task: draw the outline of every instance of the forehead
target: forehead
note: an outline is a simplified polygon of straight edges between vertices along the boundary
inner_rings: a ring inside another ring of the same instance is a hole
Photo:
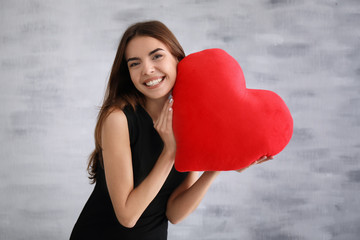
[[[128,44],[125,51],[125,56],[126,58],[135,57],[143,57],[147,56],[150,52],[154,50],[154,49],[161,48],[167,51],[169,51],[169,50],[165,44],[157,39],[152,37],[144,36],[140,36],[133,38]]]

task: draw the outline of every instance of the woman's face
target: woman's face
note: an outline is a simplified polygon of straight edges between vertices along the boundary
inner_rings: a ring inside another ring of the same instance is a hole
[[[177,65],[178,61],[176,59],[170,52],[167,46],[163,43],[155,38],[144,36],[139,36],[132,39],[128,44],[126,49],[125,56],[130,74],[131,79],[137,89],[148,99],[160,99],[168,96],[174,85],[177,72]]]

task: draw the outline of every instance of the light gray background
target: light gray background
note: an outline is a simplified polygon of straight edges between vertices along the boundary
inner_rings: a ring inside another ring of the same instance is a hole
[[[223,48],[238,60],[244,71],[248,87],[273,90],[283,98],[291,110],[294,120],[294,135],[288,147],[271,162],[251,168],[243,173],[225,172],[220,175],[197,210],[182,223],[169,227],[169,239],[272,239],[276,240],[295,239],[360,239],[360,166],[359,162],[360,148],[360,81],[360,1],[356,0],[287,0],[225,1],[221,0],[173,1],[112,1],[79,0],[75,1],[35,0],[0,0],[0,148],[1,152],[0,183],[0,239],[67,239],[80,212],[94,187],[88,183],[86,171],[87,156],[93,149],[93,134],[98,108],[101,102],[118,42],[125,28],[133,22],[152,19],[161,20],[175,33],[187,54],[212,47]]]

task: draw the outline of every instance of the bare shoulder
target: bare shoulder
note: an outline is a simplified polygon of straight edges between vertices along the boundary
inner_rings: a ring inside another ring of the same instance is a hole
[[[108,115],[104,120],[101,132],[102,132],[102,135],[112,135],[114,134],[119,135],[128,134],[128,121],[126,116],[123,110],[119,109],[112,109]]]
[[[113,109],[106,118],[104,122],[104,128],[111,127],[111,128],[115,127],[126,126],[127,122],[127,119],[124,112],[122,110],[118,109]]]
[[[101,135],[102,142],[103,148],[106,148],[110,146],[114,147],[114,143],[119,143],[119,141],[125,143],[127,146],[128,138],[129,138],[128,133],[128,127],[127,120],[126,116],[123,111],[119,109],[116,109],[111,111],[104,121],[102,128]]]

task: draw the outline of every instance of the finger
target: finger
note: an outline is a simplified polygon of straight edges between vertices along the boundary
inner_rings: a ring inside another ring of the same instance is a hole
[[[257,164],[265,163],[264,162],[268,161],[266,158],[265,160],[259,161],[258,160]]]
[[[173,104],[173,100],[171,99],[169,103],[168,110],[168,115],[166,120],[167,122],[166,121],[166,126],[167,128],[171,128],[172,130],[172,126],[173,112],[173,107],[172,109]]]
[[[268,158],[267,157],[267,156],[263,155],[265,156],[263,156],[259,159],[256,161],[260,162],[258,161],[262,161]]]
[[[166,103],[163,110],[163,119],[162,125],[164,130],[169,129],[167,128],[172,125],[169,125],[169,123],[170,119],[172,122],[172,107],[173,99],[171,98]],[[170,123],[172,123],[171,121]]]
[[[262,156],[262,157],[252,163],[250,166],[252,165],[261,163],[261,161],[263,161],[266,157],[267,156]]]
[[[171,106],[171,109],[174,101],[174,99],[172,97],[169,99],[169,109]]]
[[[239,173],[240,173],[247,169],[249,167],[246,167],[238,170],[234,170]]]
[[[265,162],[266,162],[273,159],[274,158],[268,157],[266,157],[266,158],[258,161],[258,164]]]
[[[163,123],[166,112],[166,110],[168,107],[168,101],[166,101],[158,119],[155,124],[156,127],[161,127]]]

